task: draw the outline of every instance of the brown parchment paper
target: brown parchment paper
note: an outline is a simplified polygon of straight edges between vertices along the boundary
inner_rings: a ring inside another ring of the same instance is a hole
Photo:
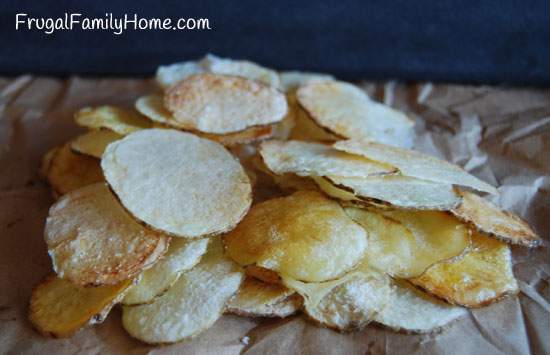
[[[299,354],[458,354],[550,354],[550,255],[547,245],[532,251],[514,247],[514,271],[523,292],[517,297],[509,298],[489,307],[469,312],[469,316],[453,324],[438,334],[420,335],[401,334],[375,326],[369,326],[364,331],[344,334],[317,327],[300,315],[277,321],[224,316],[210,329],[191,341],[170,346],[150,347],[130,338],[121,327],[120,310],[115,309],[103,324],[82,330],[71,339],[47,339],[33,331],[27,319],[27,307],[32,287],[52,270],[43,239],[43,227],[47,211],[52,202],[48,189],[37,175],[41,157],[49,148],[64,142],[82,130],[73,123],[72,116],[75,110],[87,105],[112,104],[131,106],[136,97],[155,89],[152,80],[111,79],[107,80],[72,78],[65,80],[27,76],[0,80],[0,353],[16,354],[72,354],[76,353],[109,354],[133,353],[224,354]],[[545,239],[550,236],[550,90],[545,90],[422,84],[410,85],[389,82],[381,84],[365,83],[364,88],[375,98],[407,112],[417,120],[417,149],[445,158],[464,167],[474,174],[498,186],[501,195],[493,201],[525,217]]]

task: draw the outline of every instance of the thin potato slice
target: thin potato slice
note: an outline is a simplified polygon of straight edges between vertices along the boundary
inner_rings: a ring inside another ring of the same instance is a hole
[[[91,157],[74,153],[71,149],[69,143],[65,145],[53,152],[47,168],[46,177],[49,184],[57,196],[61,196],[72,191],[91,184],[104,181],[103,174],[98,160]],[[47,165],[43,165],[45,170]]]
[[[261,143],[260,153],[267,167],[276,174],[294,173],[301,176],[316,176],[337,175],[351,177],[364,177],[376,175],[386,175],[395,173],[397,170],[384,164],[380,164],[366,159],[358,159],[352,155],[340,152],[327,145],[297,141],[289,141],[285,142],[273,140]]]
[[[353,140],[335,142],[333,147],[339,150],[358,155],[396,167],[403,175],[435,182],[469,187],[481,191],[493,194],[498,194],[497,190],[489,184],[468,173],[458,166],[432,156],[421,153],[416,151],[398,148],[374,142],[364,142]]]
[[[109,284],[115,284],[138,275],[141,271],[156,262],[165,252],[168,246],[169,240],[166,236],[146,229],[131,217],[118,202],[104,183],[98,183],[74,191],[64,196],[50,208],[45,228],[45,238],[54,269],[60,278],[65,278],[77,285],[83,286]]]
[[[247,277],[241,285],[237,294],[228,302],[227,311],[236,315],[254,317],[285,317],[295,313],[301,308],[302,302],[302,298],[295,295],[293,291],[281,285],[269,284],[250,277]]]
[[[222,315],[229,300],[238,290],[244,277],[242,270],[233,262],[224,256],[221,241],[217,237],[211,241],[207,252],[198,264],[190,270],[185,272],[170,289],[153,303],[134,307],[124,307],[122,320],[124,328],[133,337],[150,344],[172,343],[188,339],[209,328]]]
[[[336,81],[323,81],[319,82],[312,82],[299,88],[297,92],[298,101],[315,121],[320,126],[343,138],[378,141],[387,144],[409,148],[413,146],[414,136],[414,122],[403,113],[383,104],[371,100],[365,92],[352,84]]]
[[[174,130],[158,129],[150,129],[133,133],[121,140],[109,145],[103,156],[101,164],[107,181],[122,203],[131,214],[151,227],[178,237],[192,238],[213,235],[229,231],[242,219],[248,210],[252,201],[250,181],[240,163],[220,144],[191,134]]]
[[[249,265],[245,267],[245,273],[249,276],[265,283],[272,284],[282,284],[282,280],[280,275],[276,272],[256,265]]]
[[[451,185],[436,183],[429,181],[417,179],[399,175],[379,176],[372,176],[364,178],[359,178],[335,176],[331,175],[324,178],[336,188],[350,192],[360,200],[377,205],[384,205],[396,208],[416,210],[449,210],[460,204],[460,197],[455,191]]]
[[[433,211],[417,212],[395,211],[383,211],[377,212],[356,208],[345,208],[345,212],[355,221],[366,230],[368,238],[368,246],[363,260],[372,267],[385,272],[394,277],[403,278],[409,278],[421,275],[432,265],[443,260],[447,260],[462,255],[470,247],[470,239],[469,230],[453,217],[445,213]]]
[[[98,107],[87,107],[80,110],[75,114],[75,121],[80,125],[92,129],[99,129],[103,128],[108,129],[122,135],[126,135],[135,131],[152,127],[152,123],[136,111],[113,106],[100,106]]]
[[[352,272],[337,280],[320,283],[306,283],[287,278],[283,279],[286,286],[294,290],[304,297],[304,309],[308,316],[317,322],[328,327],[339,330],[348,330],[361,329],[371,321],[375,315],[385,307],[390,293],[390,283],[388,277],[373,270],[364,269],[358,272]]]
[[[463,317],[467,315],[467,310],[461,307],[450,305],[415,288],[402,281],[396,281],[392,287],[387,305],[378,313],[374,316],[374,320],[379,323],[398,331],[402,331],[414,333],[426,333],[438,330],[451,322]]]
[[[277,131],[278,127],[274,125],[265,125],[263,126],[258,126],[250,127],[242,131],[226,134],[216,134],[191,131],[193,133],[204,138],[210,139],[220,143],[226,146],[233,146],[239,144],[245,144],[272,137]],[[152,120],[161,124],[169,126],[171,120],[173,120],[172,114],[164,107],[163,98],[159,95],[150,95],[141,97],[136,101],[135,106],[138,111]]]
[[[129,288],[132,284],[132,280],[127,280],[115,285],[107,285],[96,287],[79,287],[66,280],[61,279],[51,274],[41,283],[35,287],[32,293],[29,309],[29,318],[34,327],[43,334],[55,337],[69,337],[81,328],[89,324],[101,323],[105,319],[112,307],[122,299]]]
[[[280,174],[276,174],[269,169],[265,164],[261,157],[262,156],[257,155],[252,159],[252,163],[256,169],[269,176],[281,191],[286,192],[293,192],[301,190],[312,190],[316,191],[319,190],[317,186],[313,180],[308,177],[304,177],[291,173]]]
[[[199,262],[201,257],[206,251],[208,243],[208,239],[202,239],[194,241],[188,241],[184,239],[176,239],[171,242],[168,250],[161,260],[154,264],[150,269],[146,270],[142,273],[139,281],[128,293],[122,301],[123,305],[128,306],[145,304],[153,301],[169,289],[178,279],[183,271],[189,270]]]
[[[225,58],[221,58],[211,54],[208,54],[202,61],[203,65],[212,73],[219,74],[243,77],[252,80],[258,81],[267,85],[275,87],[280,87],[280,81],[278,73],[271,69],[267,68],[246,60],[236,60]]]
[[[517,244],[529,247],[536,247],[541,243],[541,239],[525,221],[513,213],[501,210],[496,206],[479,196],[467,191],[461,191],[462,201],[460,205],[450,211],[458,218],[474,227],[479,231],[506,242],[513,244]]]
[[[341,138],[329,132],[324,128],[317,125],[317,124],[299,104],[297,100],[294,91],[286,95],[289,107],[289,111],[292,115],[295,123],[289,139],[312,142],[322,142],[331,143],[340,140]]]
[[[188,130],[195,130],[207,133],[223,134],[241,131],[253,126],[272,124],[281,121],[287,113],[287,105],[285,96],[276,89],[244,78],[205,73],[194,75],[180,82],[168,90],[164,97],[164,105],[172,114],[171,118],[167,123],[175,127]]]
[[[205,67],[201,61],[186,61],[163,66],[159,66],[156,72],[156,81],[163,89],[167,89],[182,80],[183,80],[192,75],[202,73],[206,71]]]
[[[446,300],[450,303],[474,308],[485,306],[498,300],[503,296],[518,293],[518,286],[513,274],[511,252],[508,245],[498,240],[476,233],[473,237],[473,248],[463,259],[450,262],[442,262],[432,266],[420,277],[411,279],[410,281],[426,290],[430,293]]]
[[[79,136],[70,142],[70,146],[73,151],[93,157],[97,158],[101,158],[106,146],[113,142],[122,138],[123,136],[110,130],[104,129],[99,130],[93,130]]]
[[[324,81],[334,80],[334,76],[327,74],[298,71],[284,71],[279,73],[279,76],[283,90],[288,91],[293,89],[307,84],[311,82],[315,82]]]
[[[254,205],[248,214],[234,230],[224,236],[227,255],[242,265],[256,265],[275,271],[280,275],[309,282],[320,282],[338,277],[353,267],[361,258],[367,246],[365,231],[348,217],[340,206],[335,202],[314,191],[299,191],[290,196],[268,200]]]

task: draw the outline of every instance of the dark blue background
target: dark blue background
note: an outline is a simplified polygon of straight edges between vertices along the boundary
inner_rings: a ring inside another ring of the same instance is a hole
[[[13,75],[25,72],[41,74],[150,75],[159,64],[200,57],[209,51],[221,56],[250,59],[280,69],[300,69],[333,73],[344,79],[376,79],[429,80],[550,85],[550,1],[320,1],[304,3],[297,1],[122,1],[23,1],[1,0],[0,5],[0,74]],[[30,16],[57,17],[66,12],[79,12],[88,17],[103,17],[107,11],[117,15],[137,13],[144,17],[208,17],[213,31],[129,31],[118,37],[107,31],[69,31],[46,35],[40,32],[15,31],[15,16],[16,12],[27,12]]]

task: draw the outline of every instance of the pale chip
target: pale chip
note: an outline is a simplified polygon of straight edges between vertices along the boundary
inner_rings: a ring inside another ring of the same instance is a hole
[[[171,241],[169,248],[163,258],[153,265],[150,269],[146,270],[142,273],[139,281],[127,294],[121,303],[126,306],[138,305],[150,303],[163,294],[177,281],[182,272],[190,269],[197,264],[202,256],[206,251],[209,239],[189,240],[178,238]]]
[[[205,72],[206,70],[203,64],[199,61],[186,61],[158,67],[156,73],[156,81],[163,89],[167,89],[180,81],[192,75]]]
[[[479,231],[511,244],[517,244],[529,247],[536,247],[541,243],[541,239],[525,221],[515,214],[500,209],[488,201],[468,191],[461,191],[462,201],[460,205],[451,210],[454,215],[463,221],[470,224]]]
[[[363,258],[363,262],[376,269],[398,278],[409,278],[421,275],[432,265],[443,260],[447,260],[463,255],[470,246],[470,231],[453,217],[443,212],[431,211],[374,211],[357,208],[345,208],[345,212],[367,231],[368,247]]]
[[[414,122],[403,113],[390,107],[371,100],[365,92],[356,86],[348,83],[336,81],[319,81],[309,83],[299,88],[297,92],[298,101],[315,121],[319,125],[327,129],[338,136],[349,139],[370,140],[378,141],[386,144],[410,148],[414,143]]]
[[[165,122],[175,127],[188,130],[195,130],[207,133],[223,134],[241,131],[252,126],[266,125],[282,121],[287,113],[287,105],[285,96],[276,89],[251,80],[236,77],[206,73],[191,76],[170,88],[164,96],[164,105],[172,115],[170,120]]]
[[[68,279],[75,284],[83,286],[109,284],[115,284],[138,275],[141,271],[156,262],[168,248],[169,238],[163,235],[146,229],[131,217],[118,202],[104,183],[98,183],[74,191],[62,197],[50,209],[45,228],[45,239],[54,269],[59,277]]]
[[[485,306],[494,302],[506,295],[515,294],[519,291],[517,283],[512,270],[512,258],[509,246],[501,241],[476,233],[472,237],[473,249],[461,259],[450,262],[442,262],[432,266],[420,277],[411,279],[412,282],[434,295],[444,299],[453,304],[461,305],[472,308]]]
[[[339,330],[351,330],[364,328],[372,319],[379,312],[386,306],[390,291],[390,283],[388,277],[373,270],[364,269],[364,270],[348,274],[339,279],[321,283],[306,283],[288,278],[284,278],[285,285],[299,293],[304,299],[304,309],[308,316],[320,324]]]
[[[376,205],[385,205],[389,207],[416,210],[450,210],[460,203],[460,197],[455,191],[451,185],[413,178],[400,175],[378,176],[371,176],[364,178],[344,177],[331,175],[324,178],[336,188],[350,192],[358,199],[368,203],[372,203]],[[320,187],[329,194],[328,189],[321,184]],[[342,197],[347,198],[348,194]]]
[[[55,337],[69,337],[81,328],[89,324],[99,323],[104,320],[113,306],[120,301],[132,284],[132,280],[127,280],[115,285],[105,285],[97,287],[79,287],[66,280],[60,279],[54,275],[50,275],[33,289],[29,309],[29,320],[39,332]]]
[[[188,339],[207,329],[215,323],[224,311],[227,303],[232,296],[237,292],[244,277],[242,270],[233,262],[223,255],[223,245],[217,237],[210,242],[207,252],[196,266],[182,274],[176,283],[163,295],[150,304],[132,307],[124,307],[122,320],[124,329],[133,337],[150,344],[172,343]]]
[[[406,282],[395,282],[390,293],[387,305],[378,313],[374,316],[374,320],[379,323],[398,331],[402,331],[416,333],[426,333],[438,330],[451,322],[463,317],[467,315],[467,310],[461,307],[450,305],[435,298],[407,284]]]
[[[70,144],[66,144],[51,153],[47,158],[43,166],[47,181],[52,188],[56,196],[61,196],[72,191],[91,184],[104,181],[103,174],[98,160],[89,156],[74,153],[71,149]]]
[[[83,154],[100,159],[107,145],[122,138],[123,136],[110,130],[104,129],[100,130],[93,130],[79,136],[72,140],[70,144],[71,149],[77,153]]]
[[[297,140],[311,142],[322,142],[331,143],[340,140],[341,138],[329,132],[324,128],[319,126],[299,104],[296,97],[295,91],[287,92],[287,98],[289,114],[293,117],[294,125],[289,138],[293,140]]]
[[[75,121],[80,125],[92,129],[99,129],[103,128],[111,130],[121,135],[126,135],[135,131],[152,127],[152,123],[136,111],[119,107],[105,105],[107,106],[87,107],[80,110],[75,114]]]
[[[337,142],[332,146],[339,150],[358,155],[383,163],[391,165],[397,168],[403,175],[435,182],[469,187],[477,190],[494,194],[498,194],[496,188],[468,173],[458,166],[432,156],[421,153],[417,151],[403,149],[382,144],[375,142],[364,142],[353,140]]]
[[[288,91],[300,86],[302,86],[312,82],[327,81],[334,80],[334,76],[327,74],[315,73],[311,72],[295,71],[284,71],[279,73],[279,76],[283,90]]]
[[[242,316],[257,317],[285,317],[294,314],[301,308],[302,302],[302,298],[289,289],[284,286],[266,283],[255,279],[251,277],[247,277],[240,287],[238,293],[227,303],[227,312]]]
[[[283,276],[308,282],[319,282],[339,277],[354,266],[361,258],[367,246],[365,231],[347,216],[339,204],[314,191],[299,191],[290,196],[268,200],[254,205],[248,214],[234,230],[224,236],[227,255],[242,265],[256,265],[275,271]]]
[[[341,152],[329,146],[317,143],[312,143],[297,141],[287,141],[285,142],[272,140],[261,143],[260,153],[267,167],[276,174],[293,173],[302,176],[316,176],[337,175],[349,177],[364,177],[376,175],[386,175],[395,173],[396,169],[383,164],[360,158],[353,155]]]
[[[213,235],[229,231],[243,218],[250,206],[252,199],[250,182],[242,166],[224,147],[217,143],[191,134],[174,130],[160,129],[150,129],[133,133],[121,140],[110,144],[104,154],[101,163],[107,181],[128,211],[137,218],[153,228],[180,237],[192,238]]]
[[[219,74],[244,77],[251,80],[255,80],[267,85],[279,88],[280,86],[280,81],[278,73],[271,69],[267,68],[246,60],[236,60],[225,58],[221,58],[211,54],[208,54],[201,62],[204,67],[209,71],[216,74]]]

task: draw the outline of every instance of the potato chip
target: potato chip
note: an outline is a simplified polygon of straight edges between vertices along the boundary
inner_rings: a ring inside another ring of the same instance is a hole
[[[383,274],[372,270],[365,269],[359,272],[352,272],[339,279],[321,283],[306,283],[287,278],[284,279],[285,285],[299,293],[304,299],[304,308],[307,315],[318,323],[337,330],[348,330],[361,329],[371,321],[375,315],[384,308],[388,300],[390,289],[389,278]]]
[[[224,311],[227,303],[232,296],[237,292],[244,277],[242,270],[233,262],[223,255],[223,248],[219,238],[214,238],[211,242],[207,252],[198,265],[182,274],[176,283],[163,295],[150,304],[132,307],[124,307],[122,320],[124,328],[133,337],[150,344],[172,343],[190,338],[207,329],[214,324]]]
[[[409,148],[413,146],[414,136],[414,122],[403,113],[383,104],[371,100],[365,92],[352,84],[336,81],[323,81],[319,82],[312,82],[299,88],[297,92],[298,101],[315,121],[320,126],[343,138],[378,141],[386,144]]]
[[[371,176],[364,178],[344,177],[331,175],[324,177],[328,182],[337,188],[350,192],[357,198],[367,203],[371,203],[377,205],[385,205],[389,207],[416,210],[450,210],[460,203],[460,197],[455,191],[451,185],[432,182],[408,177],[400,175],[376,176]],[[331,193],[322,183],[320,187],[329,194]],[[346,194],[342,196],[346,199],[349,195]]]
[[[327,81],[334,80],[334,76],[327,74],[298,71],[284,71],[279,73],[279,77],[281,82],[281,87],[286,91],[292,90],[297,87],[305,85],[311,82]]]
[[[135,131],[152,127],[152,123],[136,111],[113,106],[99,106],[97,107],[87,107],[80,110],[75,114],[75,119],[78,125],[92,129],[99,129],[103,128],[108,129],[122,135],[126,135]]]
[[[396,167],[403,175],[435,182],[469,187],[477,190],[494,194],[498,194],[498,192],[494,187],[483,181],[468,173],[458,166],[432,156],[415,151],[393,147],[374,142],[364,142],[350,140],[337,142],[333,145],[336,149],[350,153],[359,155],[375,161],[385,163]]]
[[[115,285],[105,285],[97,287],[79,287],[66,280],[50,275],[45,280],[35,287],[32,293],[29,309],[29,319],[35,328],[41,333],[55,337],[69,337],[81,328],[89,324],[101,323],[105,319],[112,307],[122,299],[129,288],[132,284],[132,280],[127,280]]]
[[[268,200],[254,205],[248,214],[234,230],[224,236],[227,255],[242,265],[256,265],[275,271],[281,275],[295,279],[310,282],[319,282],[339,277],[354,266],[361,258],[367,246],[365,231],[348,217],[340,206],[335,202],[314,191],[299,191],[290,196]]]
[[[301,308],[302,302],[302,298],[295,295],[293,291],[281,285],[270,284],[255,279],[251,277],[247,277],[241,285],[237,294],[227,304],[227,312],[242,316],[259,317],[285,317],[295,313]]]
[[[131,217],[118,202],[104,183],[98,183],[74,191],[64,196],[50,208],[45,228],[45,238],[54,269],[59,277],[68,279],[75,284],[83,286],[109,284],[115,284],[135,276],[158,260],[168,248],[169,238],[161,234],[146,229]]]
[[[518,286],[512,270],[512,259],[509,246],[503,242],[475,233],[472,238],[473,244],[472,250],[461,259],[450,262],[442,262],[432,266],[420,277],[411,279],[410,281],[426,290],[430,293],[446,300],[450,303],[470,307],[478,307],[485,306],[498,300],[504,296],[518,293]]]
[[[225,134],[218,134],[206,133],[195,131],[189,131],[199,136],[216,141],[226,146],[233,146],[239,144],[245,144],[264,139],[270,138],[276,134],[277,130],[282,129],[275,125],[263,125],[250,127],[242,131]],[[169,128],[171,119],[173,121],[172,115],[164,106],[162,97],[158,95],[151,95],[141,97],[136,101],[135,106],[140,113],[154,121]]]
[[[276,284],[283,284],[280,276],[277,272],[255,265],[249,265],[245,267],[245,273],[249,276],[256,279],[265,282],[263,283]]]
[[[275,71],[246,60],[236,60],[225,58],[221,58],[211,54],[208,54],[202,61],[203,65],[209,71],[216,74],[219,74],[243,77],[247,79],[258,81],[266,85],[276,87],[280,87],[280,81],[278,73]]]
[[[450,211],[458,218],[474,227],[479,231],[506,242],[531,247],[536,247],[541,243],[541,239],[526,222],[516,215],[510,212],[501,210],[490,202],[468,191],[461,191],[462,201],[460,205]]]
[[[110,130],[104,129],[99,130],[93,130],[79,136],[70,142],[70,147],[74,152],[84,154],[93,157],[100,159],[107,145],[113,142],[122,138],[123,136]]]
[[[183,271],[189,270],[199,262],[201,257],[206,251],[208,243],[208,239],[201,239],[194,241],[189,241],[179,238],[172,241],[166,254],[156,263],[149,269],[144,271],[141,275],[139,282],[129,291],[123,300],[123,305],[129,306],[150,303],[163,294],[177,281]]]
[[[274,140],[261,143],[260,153],[266,165],[269,169],[277,174],[290,173],[294,173],[301,176],[317,176],[336,175],[352,177],[363,177],[377,175],[386,175],[395,173],[397,170],[384,164],[379,164],[366,159],[357,159],[352,155],[340,152],[327,145],[297,141],[291,141],[283,142]]]
[[[313,190],[315,191],[319,190],[316,184],[311,178],[307,177],[302,177],[292,173],[276,174],[269,169],[265,164],[261,157],[262,156],[257,155],[252,159],[252,163],[256,169],[267,175],[280,190],[284,192],[293,192],[301,190]]]
[[[153,228],[180,237],[192,238],[213,235],[229,231],[243,218],[250,206],[252,199],[249,179],[240,163],[220,144],[181,131],[162,129],[150,129],[133,133],[121,140],[110,144],[104,154],[101,163],[107,181],[128,211],[137,218]]]
[[[156,81],[163,89],[167,89],[182,80],[192,75],[202,73],[208,70],[205,67],[202,62],[198,61],[185,61],[187,62],[172,63],[174,64],[163,66],[159,66],[156,72]]]
[[[381,311],[374,315],[374,320],[379,323],[398,331],[402,331],[416,333],[425,333],[435,331],[454,321],[467,315],[467,310],[461,307],[450,305],[431,296],[402,281],[396,281],[392,287],[387,305]]]
[[[463,255],[468,249],[470,245],[470,239],[469,230],[454,218],[443,212],[431,211],[414,212],[400,211],[373,211],[356,208],[345,208],[345,212],[367,231],[368,246],[363,260],[373,267],[397,278],[409,278],[421,275],[430,266],[440,261]]]
[[[94,183],[104,181],[103,174],[98,160],[88,156],[74,153],[71,149],[70,144],[66,144],[51,153],[50,161],[43,165],[45,170],[47,167],[46,177],[47,181],[57,196],[61,196],[69,192]]]
[[[194,75],[178,83],[167,91],[164,98],[164,105],[172,114],[171,118],[167,123],[175,127],[188,130],[195,130],[207,133],[223,134],[241,131],[252,126],[265,125],[282,121],[287,113],[287,105],[285,96],[276,89],[244,78],[205,73]]]
[[[319,126],[299,104],[294,91],[292,91],[286,95],[290,114],[292,115],[295,123],[290,135],[290,139],[311,142],[321,142],[332,143],[341,139],[342,138],[331,133],[324,128]]]

